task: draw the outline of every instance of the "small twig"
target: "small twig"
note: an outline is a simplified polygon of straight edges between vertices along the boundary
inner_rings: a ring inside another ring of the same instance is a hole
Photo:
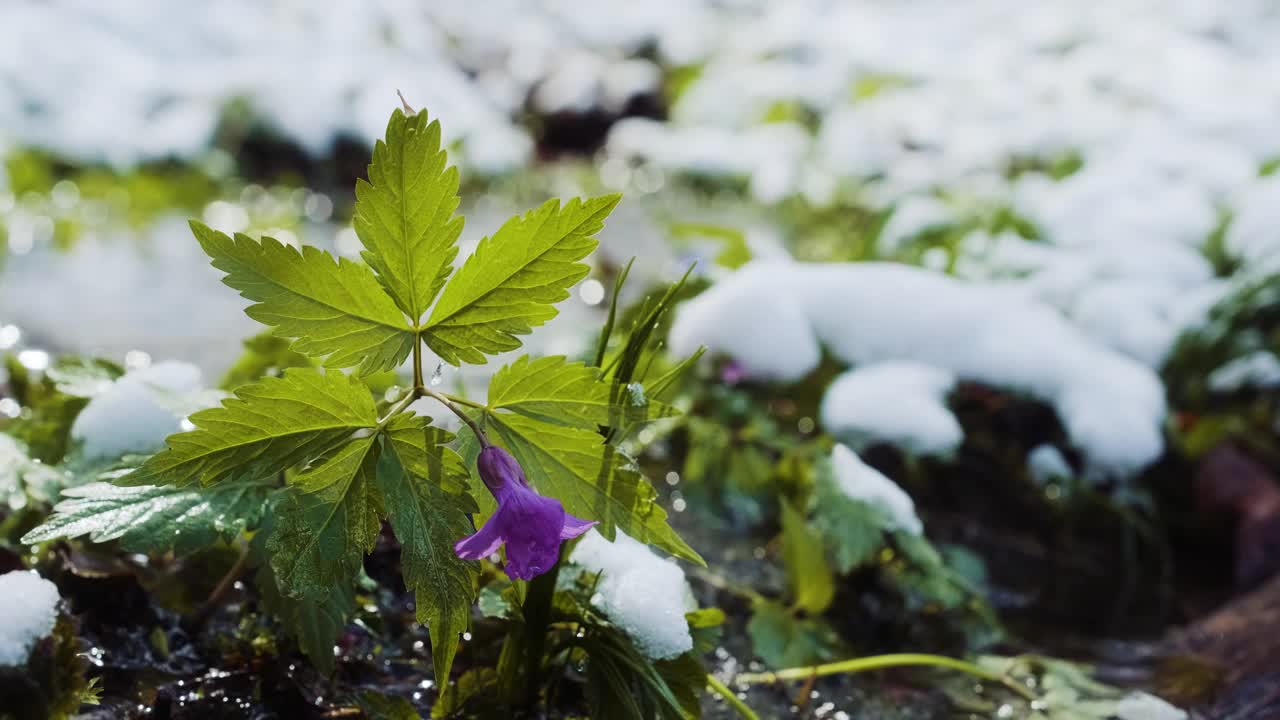
[[[422,396],[430,397],[438,401],[460,418],[475,434],[482,448],[488,447],[490,444],[482,428],[455,404],[452,399],[424,385],[419,385],[415,391]]]
[[[999,683],[1031,702],[1037,699],[1036,695],[1028,689],[1005,675],[987,670],[971,662],[938,655],[904,653],[872,656],[819,665],[786,669],[775,672],[745,673],[737,676],[734,682],[747,684],[772,683],[787,680],[805,680],[814,677],[836,674],[849,674],[896,667],[917,666],[931,666],[959,671],[987,681]]]
[[[212,614],[221,604],[224,598],[247,567],[249,560],[250,550],[247,543],[242,545],[240,554],[236,561],[215,587],[205,601],[183,624],[188,633],[194,633],[202,627]]]
[[[759,716],[736,695],[732,690],[709,673],[706,677],[707,687],[711,690],[725,699],[727,703],[737,711],[739,715],[747,720],[759,720]]]

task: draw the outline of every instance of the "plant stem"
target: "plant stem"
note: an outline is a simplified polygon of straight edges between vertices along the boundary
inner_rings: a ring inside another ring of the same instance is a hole
[[[707,687],[723,698],[732,707],[736,710],[739,715],[747,720],[759,720],[759,718],[750,707],[745,704],[732,690],[717,679],[711,674],[707,674],[706,679]]]
[[[443,392],[437,392],[440,396],[449,400],[457,404],[479,409],[487,407],[481,403],[476,402],[463,397]]]
[[[973,663],[949,657],[928,654],[902,653],[871,656],[812,666],[793,668],[771,672],[742,674],[735,678],[736,682],[749,684],[762,683],[772,683],[785,680],[794,680],[835,674],[856,673],[896,667],[917,666],[931,666],[959,671],[990,682],[998,682],[1027,700],[1036,700],[1036,695],[1028,689],[1005,675],[987,670]]]
[[[201,628],[211,615],[219,606],[224,598],[247,567],[249,561],[250,549],[247,543],[241,545],[240,555],[227,573],[223,576],[210,594],[202,604],[183,624],[185,629],[189,632],[194,632]]]
[[[525,679],[526,702],[529,708],[534,708],[538,700],[541,684],[543,654],[546,646],[546,638],[550,625],[551,612],[558,576],[564,557],[564,549],[561,545],[558,558],[551,569],[529,581],[523,609],[525,640]]]
[[[767,601],[766,597],[751,588],[737,584],[718,574],[706,569],[694,567],[690,569],[690,574],[697,579],[721,591],[729,593],[754,604]]]
[[[415,341],[413,349],[412,365],[413,369],[413,385],[415,389],[424,386],[421,353],[422,340],[419,336]],[[401,99],[403,103],[403,95]],[[407,109],[407,103],[405,103]]]
[[[460,418],[475,434],[482,448],[488,447],[490,444],[482,428],[456,405],[452,399],[424,385],[418,385],[415,390],[415,394],[433,398],[442,404]]]

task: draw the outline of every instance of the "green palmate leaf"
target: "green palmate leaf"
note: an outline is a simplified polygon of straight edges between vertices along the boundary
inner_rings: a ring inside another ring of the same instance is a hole
[[[835,595],[835,582],[818,534],[807,524],[804,515],[783,499],[781,516],[782,532],[782,549],[794,606],[811,614],[821,613],[829,606]]]
[[[326,592],[314,598],[295,598],[284,594],[278,585],[270,565],[260,556],[260,566],[256,576],[260,597],[266,610],[280,620],[288,634],[295,638],[301,651],[325,674],[333,673],[334,665],[333,647],[355,611],[355,597],[351,582],[342,582],[331,585]]]
[[[759,602],[754,607],[752,617],[747,627],[756,654],[769,666],[776,669],[805,665],[829,660],[834,657],[839,644],[839,638],[829,626],[815,618],[800,618],[781,605],[770,602]]]
[[[847,573],[872,561],[877,553],[886,546],[885,530],[891,526],[891,521],[882,510],[865,502],[853,499],[839,489],[831,478],[820,474],[815,489],[813,512],[813,523],[825,545],[830,549],[835,567],[842,574]]]
[[[533,360],[527,355],[498,371],[491,380],[488,392],[488,402],[491,409],[504,409],[542,421],[594,430],[601,426],[617,427],[625,423],[643,422],[672,416],[677,413],[672,407],[631,392],[615,393],[610,382],[602,379],[599,370],[579,362],[571,362],[562,356],[551,356]]]
[[[447,166],[447,154],[441,147],[441,130],[438,121],[429,122],[425,111],[409,116],[396,109],[387,127],[385,141],[377,141],[368,171],[369,180],[357,180],[353,227],[366,248],[362,256],[378,274],[378,280],[415,325],[432,302],[450,274],[457,251],[456,243],[463,226],[463,218],[453,216],[458,204],[458,173],[455,167]]]
[[[301,251],[268,237],[259,242],[241,233],[232,238],[193,220],[192,230],[215,267],[227,274],[222,281],[256,303],[245,310],[250,317],[274,328],[275,335],[296,339],[291,347],[298,352],[321,360],[326,367],[357,367],[361,374],[397,367],[411,352],[416,336],[398,305],[385,293],[370,269],[345,259],[338,259],[314,247],[304,246]]]
[[[467,489],[469,473],[463,460],[456,452],[444,445],[454,440],[454,435],[446,430],[431,425],[431,418],[417,415],[411,412],[401,412],[390,419],[382,429],[390,443],[390,448],[395,452],[404,468],[415,477],[422,478],[452,494],[461,493]]]
[[[357,380],[335,371],[324,373],[309,368],[289,369],[281,378],[265,378],[259,383],[242,387],[220,407],[201,411],[188,417],[197,429],[168,437],[168,448],[147,460],[140,468],[116,482],[123,485],[184,485],[199,481],[207,485],[230,479],[255,480],[271,477],[295,465],[308,461],[347,439],[355,431],[375,428],[378,419],[370,392]]]
[[[475,531],[467,514],[478,510],[469,494],[449,495],[438,484],[406,468],[421,464],[412,457],[419,452],[418,446],[401,444],[389,439],[377,468],[377,480],[386,504],[389,520],[402,547],[401,564],[406,587],[415,592],[417,621],[427,625],[431,634],[434,668],[438,684],[446,685],[461,634],[467,629],[472,605],[475,600],[478,571],[475,564],[458,558],[453,549],[453,542]],[[435,446],[430,449],[435,454],[451,451]]]
[[[229,540],[257,524],[272,487],[257,482],[231,481],[206,489],[165,486],[119,487],[103,481],[63,490],[63,497],[45,523],[25,535],[21,541],[29,544],[86,535],[96,543],[118,540],[124,549],[133,552],[162,552],[170,550],[183,554],[207,547],[220,538]]]
[[[618,528],[640,542],[657,546],[676,556],[703,564],[701,557],[675,533],[666,521],[666,513],[656,501],[656,493],[647,480],[631,467],[631,461],[614,446],[603,444],[598,433],[588,430],[554,425],[510,413],[489,414],[492,436],[515,457],[538,492],[560,499],[566,511],[575,516],[600,521],[599,531],[611,540]]]
[[[277,508],[278,521],[267,541],[272,568],[282,591],[290,596],[315,598],[322,596],[336,583],[349,584],[362,565],[364,555],[372,551],[381,528],[383,501],[375,476],[379,453],[378,436],[371,435],[350,441],[290,480],[290,496]]]
[[[485,355],[514,350],[521,345],[515,336],[525,334],[558,314],[553,305],[569,296],[568,288],[586,275],[589,267],[579,262],[598,245],[593,236],[603,227],[603,222],[621,197],[616,194],[583,201],[576,198],[561,206],[558,200],[550,200],[535,210],[509,220],[491,237],[485,238],[445,287],[424,328],[424,340],[441,358],[452,364],[486,362]]]

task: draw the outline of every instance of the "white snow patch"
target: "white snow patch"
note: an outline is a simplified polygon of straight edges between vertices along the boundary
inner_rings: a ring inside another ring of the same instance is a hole
[[[1121,720],[1184,720],[1189,716],[1186,712],[1158,697],[1144,692],[1134,691],[1117,702],[1113,709],[1115,716]]]
[[[53,631],[58,617],[57,607],[60,597],[57,587],[51,582],[32,572],[14,571],[0,575],[0,666],[16,667],[24,665],[34,645]]]
[[[85,457],[115,457],[132,452],[145,453],[161,449],[167,436],[182,430],[182,421],[187,413],[184,398],[198,393],[201,388],[201,373],[198,367],[186,363],[166,361],[126,373],[108,389],[91,400],[77,417],[71,429],[72,438],[83,443]]]
[[[1258,350],[1237,358],[1214,370],[1208,377],[1208,385],[1211,390],[1224,393],[1236,391],[1244,387],[1251,387],[1265,389],[1280,387],[1280,361],[1274,353],[1266,350]]]
[[[929,230],[945,226],[955,221],[955,212],[938,198],[926,195],[911,195],[899,201],[878,237],[883,252],[892,252],[913,238]]]
[[[874,468],[864,463],[854,451],[842,444],[837,444],[833,449],[831,457],[832,471],[837,487],[848,497],[868,504],[885,512],[894,528],[916,535],[922,534],[922,524],[916,513],[913,500],[897,484]]]
[[[1031,449],[1028,453],[1026,460],[1029,474],[1037,483],[1046,484],[1055,480],[1071,479],[1075,474],[1073,469],[1057,447],[1050,444],[1040,444]]]
[[[601,575],[592,601],[632,639],[638,649],[651,659],[670,659],[691,650],[693,645],[685,613],[697,608],[683,571],[673,562],[661,558],[644,545],[619,530],[614,541],[610,542],[593,529],[582,538],[570,557],[572,562]]]
[[[860,366],[837,377],[829,387],[822,401],[820,413],[823,425],[829,432],[858,447],[877,442],[891,443],[914,454],[950,454],[963,440],[963,429],[946,404],[946,398],[957,380],[953,373],[933,366],[907,361],[891,361],[882,363]]]
[[[1248,264],[1265,266],[1272,269],[1280,269],[1280,172],[1269,177],[1259,180],[1242,198],[1236,208],[1236,212],[1224,238],[1224,244],[1229,254]]]
[[[1030,393],[1054,405],[1074,443],[1084,450],[1091,470],[1098,474],[1131,475],[1164,453],[1162,426],[1166,411],[1163,386],[1153,370],[1095,341],[1057,311],[1018,286],[967,282],[938,273],[893,263],[812,264],[756,260],[679,308],[670,336],[671,350],[686,355],[701,345],[737,359],[750,376],[796,382],[818,365],[820,343],[837,357],[853,365],[894,361],[914,361],[950,371],[957,377]]]

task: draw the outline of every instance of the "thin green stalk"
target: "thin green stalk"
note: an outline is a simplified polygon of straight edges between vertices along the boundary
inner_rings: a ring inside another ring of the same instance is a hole
[[[423,385],[423,374],[421,353],[422,341],[421,337],[417,337],[413,347],[412,363],[413,375],[413,385],[415,389]],[[403,96],[401,98],[403,102]]]
[[[621,271],[615,280],[609,310],[606,321],[602,328],[598,343],[597,352],[593,365],[598,368],[603,365],[608,343],[615,325],[620,294],[623,286],[636,259],[634,256]]]
[[[703,568],[694,567],[689,569],[689,573],[695,578],[717,589],[734,595],[753,604],[766,602],[768,598],[749,587],[735,583],[720,575]]]
[[[474,433],[482,448],[490,446],[490,444],[484,431],[475,421],[458,407],[452,398],[436,391],[424,385],[419,385],[416,389],[417,394],[435,399],[460,418]]]
[[[444,392],[438,392],[439,395],[457,404],[479,409],[483,409],[486,407],[484,404],[456,395]]]
[[[727,703],[736,710],[739,715],[747,720],[759,720],[759,716],[737,696],[732,690],[717,679],[712,674],[707,674],[706,679],[707,687],[726,700]]]
[[[959,671],[987,681],[999,683],[1031,702],[1038,698],[1029,689],[1002,674],[990,671],[970,662],[944,656],[926,654],[902,653],[871,656],[812,666],[793,668],[772,672],[742,674],[735,678],[736,682],[749,684],[770,683],[786,680],[799,680],[835,674],[849,674],[897,667],[916,666],[929,666]]]
[[[250,558],[250,547],[248,543],[240,540],[240,552],[237,559],[220,580],[208,597],[186,621],[182,626],[190,633],[198,631],[219,607],[227,594],[231,591],[235,583],[247,568]]]

